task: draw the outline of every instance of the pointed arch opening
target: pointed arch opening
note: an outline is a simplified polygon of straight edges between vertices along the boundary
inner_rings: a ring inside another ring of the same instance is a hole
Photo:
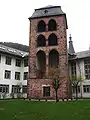
[[[40,50],[40,51],[37,52],[37,63],[36,61],[37,69],[37,77],[39,78],[43,78],[45,76],[46,68],[46,56],[45,52]]]
[[[51,50],[49,54],[49,68],[58,68],[59,64],[59,55],[58,51],[55,50]]]
[[[42,20],[38,23],[37,30],[39,32],[45,32],[46,30],[46,25],[44,21]]]
[[[54,46],[58,45],[57,40],[57,36],[53,33],[49,36],[48,41],[48,45],[50,46]]]
[[[56,30],[56,21],[52,19],[48,22],[48,31],[52,31]]]
[[[39,35],[37,39],[37,47],[42,47],[46,46],[46,40],[44,36],[43,35]]]

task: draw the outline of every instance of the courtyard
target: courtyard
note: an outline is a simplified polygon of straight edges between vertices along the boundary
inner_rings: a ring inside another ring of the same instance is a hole
[[[62,102],[64,101],[59,102],[55,103],[57,102],[51,102],[37,101],[21,100],[0,100],[0,120],[89,120],[90,118],[90,100],[84,100],[72,101],[68,101]]]

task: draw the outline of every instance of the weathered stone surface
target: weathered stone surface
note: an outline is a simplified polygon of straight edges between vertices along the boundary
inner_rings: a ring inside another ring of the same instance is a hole
[[[40,50],[44,51],[47,57],[46,58],[46,62],[47,64],[46,68],[46,72],[48,72],[48,58],[49,52],[53,49],[57,50],[59,54],[59,66],[61,74],[60,76],[62,77],[61,81],[61,85],[58,91],[58,94],[59,98],[67,98],[69,94],[68,92],[69,87],[68,82],[68,63],[67,56],[68,58],[67,53],[67,38],[66,29],[65,18],[62,14],[62,16],[58,16],[45,18],[31,19],[30,24],[31,24],[30,28],[30,32],[29,49],[29,70],[28,87],[28,97],[33,98],[44,98],[43,95],[43,85],[50,85],[50,97],[46,97],[49,98],[50,98],[54,99],[55,97],[55,91],[52,86],[51,83],[52,83],[51,81],[53,80],[45,79],[38,79],[36,76],[36,53]],[[48,45],[47,41],[49,36],[51,33],[55,33],[58,39],[58,46],[48,46]],[[38,35],[40,35],[40,34],[44,35],[47,40],[46,41],[46,46],[44,47],[39,47],[37,48],[36,44]],[[42,20],[46,23],[46,28],[47,28],[46,32],[41,32],[41,33],[39,32],[38,34],[37,29],[37,27],[38,23],[41,19]],[[48,23],[50,19],[54,19],[56,21],[57,25],[57,30],[55,31],[48,31]]]

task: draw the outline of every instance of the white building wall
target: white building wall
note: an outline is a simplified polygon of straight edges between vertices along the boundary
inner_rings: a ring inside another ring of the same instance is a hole
[[[23,78],[24,72],[28,72],[28,67],[24,67],[24,63],[22,58],[21,61],[22,59],[21,67],[19,67],[15,66],[16,58],[17,58],[19,57],[11,56],[12,57],[11,64],[12,65],[7,65],[5,64],[6,58],[7,55],[5,54],[1,54],[0,70],[0,84],[1,84],[9,85],[9,95],[12,91],[12,85],[18,85],[21,81],[22,83],[22,85],[27,85],[27,80],[23,80]],[[4,78],[5,74],[5,70],[7,70],[11,71],[11,79],[6,79]],[[15,80],[15,72],[20,72],[20,76],[21,74],[20,79],[21,80]]]
[[[80,86],[80,93],[78,93],[78,97],[81,98],[81,97],[86,98],[90,98],[90,93],[84,93],[83,86],[84,85],[90,85],[90,80],[85,79],[85,75],[84,64],[84,59],[81,59],[79,63],[80,63],[81,75],[83,79],[81,83],[79,84]],[[78,68],[78,63],[76,63],[76,67],[77,75],[78,77],[80,75],[79,66]],[[76,95],[74,92],[73,94],[74,98]]]

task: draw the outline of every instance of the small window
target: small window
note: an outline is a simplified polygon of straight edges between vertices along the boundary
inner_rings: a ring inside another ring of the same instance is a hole
[[[20,59],[16,59],[16,66],[21,67],[21,60]]]
[[[46,25],[44,21],[42,20],[38,23],[37,30],[38,28],[38,32],[45,32],[46,30]]]
[[[85,76],[86,79],[90,79],[90,59],[86,59],[85,61],[84,59],[84,64]]]
[[[19,85],[12,85],[12,93],[20,93],[20,89],[21,89]]]
[[[0,84],[0,93],[9,93],[9,85],[6,85]]]
[[[72,76],[76,77],[76,62],[73,61],[71,64],[71,72]]]
[[[5,70],[5,79],[10,79],[11,77],[11,71]]]
[[[72,86],[72,93],[76,93],[76,89],[75,86]],[[77,87],[77,92],[80,93],[80,86]]]
[[[83,89],[84,93],[90,93],[90,85],[83,85]]]
[[[37,47],[45,47],[46,45],[46,40],[44,36],[43,35],[39,35],[37,39]]]
[[[27,67],[28,65],[28,58],[24,59],[24,67]]]
[[[43,96],[50,96],[50,86],[44,86],[43,89]]]
[[[20,72],[15,72],[15,80],[20,80]]]
[[[27,80],[28,78],[28,72],[24,72],[24,80]]]
[[[52,19],[51,19],[48,24],[48,31],[52,31],[56,30],[56,21]]]
[[[25,85],[22,86],[22,91],[23,93],[27,93],[27,86]]]
[[[11,65],[11,57],[7,56],[6,57],[6,63],[4,64]]]
[[[49,37],[48,40],[48,45],[50,46],[54,46],[58,45],[57,38],[57,36],[56,35],[52,33]]]
[[[48,13],[48,10],[44,10],[44,14]]]

